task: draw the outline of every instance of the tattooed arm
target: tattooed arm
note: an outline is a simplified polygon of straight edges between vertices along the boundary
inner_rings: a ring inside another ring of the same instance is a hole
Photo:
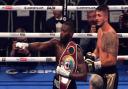
[[[102,37],[102,44],[101,48],[105,55],[104,56],[102,60],[101,58],[101,63],[102,67],[114,65],[116,64],[118,52],[118,46],[119,42],[118,44],[119,40],[116,33],[114,32],[106,32],[108,33],[104,33]]]

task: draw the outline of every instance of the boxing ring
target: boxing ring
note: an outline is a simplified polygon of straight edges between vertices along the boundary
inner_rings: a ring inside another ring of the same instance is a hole
[[[16,71],[15,73],[12,73],[8,70],[10,70],[10,66],[9,68],[6,66],[1,66],[0,71],[1,69],[0,78],[0,88],[3,89],[28,89],[26,88],[33,89],[41,88],[44,89],[51,89],[52,85],[52,81],[55,73],[55,67],[56,65],[54,64],[56,60],[56,57],[0,57],[0,61],[1,63],[18,62],[25,62],[32,63],[30,62],[38,63],[42,63],[42,65],[41,66],[37,66],[33,69],[27,70],[20,72]],[[0,38],[11,38],[18,37],[35,38],[58,38],[60,37],[60,33],[9,33],[4,32],[0,33]],[[16,10],[24,10],[37,11],[56,10],[61,10],[63,9],[62,6],[28,6],[30,5],[11,6],[1,5],[0,8],[0,10],[7,10],[11,11]],[[93,10],[98,6],[67,6],[67,10],[76,11],[80,11]],[[73,38],[97,38],[97,34],[95,33],[74,33]],[[128,5],[120,5],[116,6],[109,6],[110,10],[126,10],[128,9]],[[119,89],[123,89],[121,87],[122,85],[124,89],[127,89],[128,85],[128,76],[125,80],[121,79],[119,81]],[[82,88],[88,89],[88,80],[85,84],[85,82],[77,82],[78,88],[79,89],[84,89]],[[119,60],[117,61],[128,60],[128,55],[118,55],[117,59]],[[121,38],[128,38],[128,33],[118,33],[118,37]],[[122,68],[125,68],[125,66],[123,67],[122,65]]]

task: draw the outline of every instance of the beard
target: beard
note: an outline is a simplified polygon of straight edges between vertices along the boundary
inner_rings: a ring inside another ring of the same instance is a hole
[[[69,36],[64,36],[66,37],[61,37],[60,40],[63,44],[67,44],[69,41],[71,37]]]

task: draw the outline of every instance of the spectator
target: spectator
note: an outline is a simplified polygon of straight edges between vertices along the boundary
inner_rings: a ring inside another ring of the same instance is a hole
[[[95,11],[87,11],[87,19],[86,28],[81,31],[83,33],[95,33],[97,31],[96,28],[96,17],[95,19],[96,14]],[[88,38],[83,38],[81,39],[80,40],[80,45],[82,48],[84,53],[83,53],[85,56],[86,52],[91,51],[93,51],[95,47],[96,41],[96,39]]]
[[[91,78],[90,79],[90,89],[103,89],[104,81],[103,83],[103,78],[100,76],[96,74],[92,74]]]
[[[120,24],[120,28],[119,33],[128,33],[128,12],[123,12],[123,15],[120,16],[120,22],[119,20]],[[128,49],[128,39],[126,38],[120,38],[119,50],[119,54],[122,55],[127,55]]]
[[[27,70],[31,70],[30,69],[35,67],[37,64],[37,63],[30,62],[32,63],[24,62],[19,62],[17,63],[12,62],[8,63],[8,66],[10,66],[14,69],[11,69],[7,70],[7,73],[12,74],[14,74],[19,72],[23,72]],[[12,46],[12,48],[10,54],[11,57],[30,57],[32,55],[30,51],[29,50],[19,49],[13,45]],[[12,44],[14,44],[17,42],[29,42],[27,38],[25,37],[17,37],[19,38],[15,37],[17,38],[12,39]],[[16,28],[16,32],[21,33],[25,33],[26,32],[24,28],[18,28],[17,30]]]
[[[53,16],[46,21],[46,28],[45,32],[60,32],[62,25],[62,24],[64,21],[63,20],[62,11],[57,10],[53,10]],[[53,3],[53,5],[61,5],[61,2],[59,0],[55,0]]]

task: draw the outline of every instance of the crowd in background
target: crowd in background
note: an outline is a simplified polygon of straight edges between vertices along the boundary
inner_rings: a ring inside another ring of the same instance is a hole
[[[19,28],[23,28],[27,31],[25,32],[38,32],[42,33],[49,32],[59,32],[63,22],[62,18],[63,14],[63,11],[55,11],[51,12],[47,11],[0,11],[0,20],[1,18],[0,25],[0,32],[14,32]],[[87,11],[87,14],[83,16],[81,11],[68,11],[67,18],[73,20],[76,30],[75,32],[83,32],[88,33],[97,32],[97,28],[93,25],[96,23],[92,23],[90,22],[89,13],[93,13]],[[0,0],[0,5],[63,5],[64,1],[63,3],[64,0]],[[115,0],[88,0],[90,1],[84,0],[67,0],[68,3],[66,4],[71,5],[97,5],[101,4],[114,5],[124,5],[128,3],[124,2],[126,0],[116,0],[116,2],[113,1]],[[128,27],[128,11],[122,11],[122,12],[118,19],[118,22],[111,22],[112,26],[115,28],[118,33],[127,33]],[[0,38],[0,39],[2,42],[0,44],[0,56],[10,56],[11,44],[12,39],[11,41],[9,38]],[[88,39],[84,38],[86,39],[78,39],[76,40],[79,45],[83,48],[84,52],[85,55],[88,50],[92,51],[95,47],[95,45],[96,39]],[[128,47],[128,42],[127,38],[120,39],[119,55],[127,55]],[[47,51],[45,55],[43,52],[40,52],[35,55],[32,56],[53,56],[53,54],[47,54]],[[29,40],[31,41],[29,42],[36,41],[45,41],[50,39],[34,38],[33,40],[33,38]],[[90,48],[85,47],[90,44]],[[92,24],[94,30],[89,30],[92,28]],[[86,19],[81,19],[85,16]],[[90,18],[93,19],[93,17]]]

